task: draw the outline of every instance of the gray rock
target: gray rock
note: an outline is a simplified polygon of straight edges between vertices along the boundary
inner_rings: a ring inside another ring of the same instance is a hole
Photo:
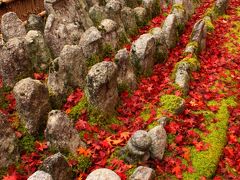
[[[49,70],[48,85],[49,91],[52,93],[50,94],[55,96],[58,98],[63,95],[67,95],[69,88],[84,87],[85,83],[85,80],[87,73],[86,58],[84,57],[82,49],[79,46],[75,45],[65,45],[58,58],[55,59],[52,63]]]
[[[176,16],[173,14],[169,14],[171,15],[168,15],[164,22],[162,29],[162,32],[164,36],[165,40],[165,42],[168,48],[171,49],[175,47],[177,43],[178,38],[177,21]]]
[[[162,159],[164,154],[167,141],[167,135],[165,130],[163,126],[157,126],[153,128],[148,132],[148,136],[151,138],[152,142],[150,148],[150,153],[152,158],[155,159],[161,160]]]
[[[141,150],[147,150],[150,146],[152,142],[151,138],[149,137],[147,132],[142,130],[137,130],[139,131],[136,131],[133,135],[130,140],[131,144]]]
[[[141,7],[137,7],[133,9],[134,13],[135,13],[136,21],[136,22],[138,26],[142,26],[146,24],[147,23],[149,18],[147,12],[145,8]]]
[[[100,6],[96,4],[90,8],[89,11],[89,15],[95,26],[98,26],[101,22],[103,20],[107,18],[107,15],[105,11],[103,6]]]
[[[121,180],[121,178],[113,171],[109,169],[103,168],[99,168],[101,169],[97,169],[92,172],[87,176],[86,180]]]
[[[45,0],[44,5],[46,10],[49,15],[47,19],[45,28],[44,33],[46,39],[53,53],[54,57],[58,56],[65,44],[72,45],[78,44],[81,36],[84,31],[93,25],[93,23],[90,18],[85,8],[86,8],[87,4],[82,1],[74,0]]]
[[[39,169],[48,173],[51,175],[53,180],[67,180],[71,179],[72,175],[72,171],[66,160],[66,159],[61,153],[57,153],[45,159]]]
[[[112,50],[117,49],[119,42],[120,36],[119,38],[118,29],[118,24],[114,21],[110,19],[104,19],[100,24],[99,29],[101,32],[103,38],[104,46],[107,46],[111,48]]]
[[[132,35],[136,34],[137,32],[138,27],[137,26],[136,19],[134,11],[130,8],[128,7],[124,7],[121,11],[121,19],[123,23],[124,27],[126,30],[127,34]]]
[[[26,35],[26,31],[25,26],[24,26],[22,21],[18,18],[17,14],[13,12],[9,12],[5,14],[4,14],[1,19],[1,33],[2,31],[4,41],[8,41],[11,38],[18,37],[22,37]]]
[[[24,38],[12,38],[5,44],[1,47],[0,48],[1,59],[0,64],[0,70],[3,80],[3,82],[5,86],[13,87],[17,81],[18,81],[24,78],[31,76],[32,72],[32,65],[27,53],[24,41]]]
[[[142,4],[143,6],[147,11],[147,13],[149,16],[151,18],[155,16],[160,13],[159,0],[142,0]]]
[[[182,64],[181,62],[178,66],[175,76],[175,83],[181,88],[182,88],[185,93],[187,93],[189,89],[189,85],[190,77],[188,72],[189,68],[189,64],[184,62]]]
[[[198,48],[198,44],[199,43],[195,42],[196,44],[195,45],[192,43],[187,44],[187,45],[184,51],[185,54],[198,54],[199,53]]]
[[[160,125],[160,126],[165,127],[166,124],[168,124],[166,123],[172,119],[169,118],[164,116],[162,117],[157,120]]]
[[[121,1],[115,0],[109,0],[106,5],[105,7],[105,11],[107,14],[108,18],[114,20],[119,26],[123,27],[123,22],[122,24],[120,13],[121,15],[121,10],[123,7],[123,3],[119,2]]]
[[[140,130],[135,132],[127,143],[127,145],[120,151],[122,151],[122,155],[124,155],[125,160],[129,162],[130,163],[135,163],[148,160],[150,156],[149,149],[149,148],[151,145],[152,141],[147,132],[142,130]],[[127,153],[127,157],[126,155]]]
[[[47,45],[41,32],[39,31],[34,30],[30,30],[25,37],[25,40],[27,52],[32,63],[33,69],[34,67],[34,72],[40,72],[45,71],[48,69],[48,65],[49,65],[52,59],[50,51]]]
[[[228,6],[228,2],[230,1],[226,0],[217,0],[214,7],[214,11],[218,14],[216,15],[221,15],[225,14],[226,10]]]
[[[165,62],[165,61],[168,57],[169,52],[168,51],[167,45],[165,43],[165,38],[163,33],[162,32],[161,28],[157,27],[150,30],[152,31],[150,32],[153,36],[156,42],[156,61],[159,63]]]
[[[48,89],[40,81],[31,79],[32,78],[25,78],[20,81],[15,85],[13,90],[16,101],[16,108],[22,122],[25,126],[29,133],[33,135],[36,135],[45,127],[47,119],[47,115],[50,110],[49,99]]]
[[[44,25],[43,18],[39,16],[34,14],[30,14],[28,18],[26,27],[28,31],[33,30],[39,31],[43,33],[44,29]]]
[[[146,74],[150,73],[155,62],[156,44],[153,35],[149,34],[143,34],[132,44],[131,51],[131,59],[134,65],[137,72],[137,74]]]
[[[1,141],[0,148],[0,154],[1,158],[0,159],[0,168],[8,167],[10,165],[15,163],[19,158],[18,146],[17,141],[14,130],[13,130],[8,122],[7,118],[2,114],[0,112],[0,143]]]
[[[109,114],[113,113],[118,100],[117,79],[117,66],[115,63],[111,62],[104,62],[104,61],[94,65],[89,71],[86,79],[86,88],[85,92],[87,97],[88,102],[96,108],[105,113]]]
[[[52,176],[50,174],[43,171],[37,170],[39,171],[34,172],[27,180],[53,180]]]
[[[87,58],[89,58],[94,54],[100,53],[100,50],[102,46],[102,38],[101,34],[95,26],[91,27],[84,32],[80,40],[79,45],[82,47],[84,55]]]
[[[45,136],[49,144],[49,146],[57,149],[60,151],[67,151],[73,153],[71,154],[76,154],[76,152],[77,148],[82,147],[86,147],[85,143],[82,142],[77,131],[74,127],[73,123],[68,117],[65,113],[59,110],[52,110],[50,113],[49,111],[47,125],[45,132]]]
[[[133,173],[129,178],[129,180],[155,180],[156,175],[154,170],[151,168],[142,166],[138,166],[140,167],[137,167],[135,171]]]
[[[178,32],[180,35],[183,32],[185,25],[188,19],[187,18],[187,14],[185,9],[183,8],[176,7],[172,6],[174,7],[172,11],[172,14],[174,14],[176,18],[176,20]]]
[[[189,19],[194,13],[196,7],[198,3],[191,0],[174,0],[173,2],[173,6],[177,6],[183,8],[186,12],[186,18]]]
[[[128,88],[132,90],[136,89],[137,85],[136,75],[135,75],[133,66],[130,60],[129,52],[125,49],[120,49],[115,56],[115,61],[117,65],[118,69],[118,76],[117,80],[118,84],[119,87],[123,87],[127,86]]]
[[[206,45],[206,44],[207,28],[205,24],[205,21],[203,20],[198,20],[200,21],[196,22],[193,28],[192,34],[191,36],[191,40],[197,42],[198,44],[198,50],[201,51],[205,49]]]

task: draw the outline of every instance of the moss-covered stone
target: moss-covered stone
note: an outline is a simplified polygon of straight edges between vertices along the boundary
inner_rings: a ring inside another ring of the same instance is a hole
[[[208,33],[209,32],[213,32],[215,28],[213,24],[212,25],[211,17],[207,16],[205,17],[203,18],[205,19],[203,19],[207,28]]]
[[[185,103],[184,99],[183,99],[180,97],[173,95],[164,95],[160,97],[160,101],[162,105],[161,108],[162,109],[167,111],[171,113],[177,114],[181,113],[184,109],[184,105]]]
[[[171,77],[173,78],[171,79],[175,79],[176,75],[176,73],[180,64],[183,63],[187,63],[189,64],[189,68],[191,69],[189,69],[191,72],[196,71],[200,69],[200,63],[197,58],[196,56],[190,58],[188,57],[184,58],[184,59],[177,63],[176,64],[175,66]]]
[[[199,179],[203,176],[207,178],[207,179],[212,178],[217,168],[218,164],[219,161],[222,154],[222,151],[226,143],[226,136],[228,125],[228,120],[229,116],[228,107],[231,106],[236,106],[235,98],[234,97],[230,97],[221,101],[218,112],[215,114],[214,119],[215,117],[218,121],[216,123],[212,123],[208,126],[208,130],[211,132],[206,136],[201,136],[203,142],[209,144],[209,148],[205,151],[198,151],[194,148],[191,149],[191,157],[192,165],[195,171],[192,173],[184,173],[183,175],[184,179]]]

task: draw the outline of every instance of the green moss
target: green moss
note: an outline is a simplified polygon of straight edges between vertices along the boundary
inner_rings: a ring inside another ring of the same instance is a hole
[[[147,128],[148,130],[152,129],[157,126],[159,125],[158,121],[154,121],[148,125]]]
[[[231,27],[230,32],[225,35],[227,38],[228,40],[225,44],[224,42],[224,47],[226,47],[230,53],[234,54],[238,54],[239,53],[238,46],[236,46],[236,44],[240,44],[240,22],[238,21],[236,21],[232,23],[232,29]],[[233,37],[234,36],[236,37]]]
[[[142,117],[144,121],[147,121],[150,117],[150,111],[149,104],[147,104],[146,106],[145,104],[144,110],[140,113],[140,117]]]
[[[88,58],[86,62],[87,66],[88,68],[89,66],[89,68],[98,63],[102,61],[102,57],[98,55],[95,54],[93,55],[89,58]]]
[[[164,95],[160,97],[160,101],[162,104],[161,108],[164,110],[168,111],[172,113],[176,113],[181,106],[183,101],[185,101],[182,98],[174,95]]]
[[[91,158],[87,156],[81,155],[77,157],[77,163],[78,161],[77,168],[78,170],[82,172],[85,172],[92,164]]]
[[[217,106],[218,104],[218,102],[214,100],[210,100],[212,101],[208,101],[207,105],[210,106]]]
[[[110,44],[105,44],[103,47],[102,53],[103,51],[103,57],[108,57],[112,56],[112,55],[114,52],[114,50]]]
[[[127,36],[126,33],[122,32],[121,32],[119,36],[119,44],[117,44],[121,47],[125,44],[130,42],[130,41]]]
[[[172,10],[176,8],[177,9],[184,10],[184,9],[183,5],[179,3],[175,3],[172,7]]]
[[[203,17],[205,18],[203,19],[207,28],[208,33],[209,32],[213,32],[215,28],[213,24],[212,23],[211,18],[209,16],[205,16],[207,17]]]
[[[222,101],[220,107],[218,111],[215,115],[215,117],[218,121],[216,123],[212,123],[208,126],[208,130],[211,132],[206,136],[200,136],[202,137],[202,141],[210,145],[208,149],[205,151],[201,151],[199,152],[194,148],[191,149],[191,158],[193,167],[195,171],[196,172],[190,173],[184,173],[184,179],[200,179],[204,175],[207,179],[212,177],[217,169],[218,163],[222,154],[222,151],[226,143],[226,136],[228,125],[229,112],[228,111],[228,106],[236,106],[235,98],[234,97],[230,97]]]
[[[77,120],[84,109],[87,109],[87,101],[85,97],[83,97],[78,103],[77,105],[72,108],[69,114],[69,117],[74,120]]]
[[[135,164],[132,168],[126,171],[126,174],[128,178],[133,174],[137,167]]]
[[[35,142],[35,138],[32,136],[28,134],[25,135],[25,136],[21,138],[19,142],[19,146],[22,151],[25,151],[29,153],[29,152],[33,152],[35,149],[35,145],[34,147]]]
[[[176,64],[173,70],[173,72],[171,76],[173,80],[174,79],[175,81],[176,74],[178,67],[181,63],[188,63],[190,68],[190,70],[191,72],[196,71],[200,69],[200,63],[196,57],[193,57],[189,58],[187,57],[185,58],[179,62],[177,63]]]

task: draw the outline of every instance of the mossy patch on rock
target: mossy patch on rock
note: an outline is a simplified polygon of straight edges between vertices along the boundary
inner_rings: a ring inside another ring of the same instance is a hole
[[[213,24],[212,25],[211,17],[207,16],[205,17],[203,18],[205,19],[203,19],[207,28],[208,33],[209,32],[213,32],[215,28]]]
[[[167,111],[171,113],[177,114],[181,113],[184,109],[185,101],[180,97],[173,95],[164,95],[160,97],[160,101],[162,105],[161,108],[162,109]]]
[[[207,135],[202,135],[201,137],[203,142],[209,144],[209,146],[207,150],[203,151],[198,151],[194,148],[191,149],[191,155],[192,165],[195,171],[192,173],[184,173],[183,175],[184,179],[199,179],[203,176],[207,178],[212,178],[217,168],[218,164],[218,163],[222,154],[222,151],[226,143],[226,133],[227,133],[229,113],[228,108],[230,106],[236,106],[235,98],[233,97],[229,97],[229,98],[222,100],[218,111],[214,116],[218,121],[216,123],[212,123],[208,126],[208,130],[211,132],[206,136]],[[212,113],[208,113],[208,115],[213,115]]]
[[[198,57],[192,56],[194,57],[187,57],[181,60],[180,62],[176,63],[176,64],[173,71],[172,76],[171,74],[172,79],[176,80],[175,79],[176,77],[176,73],[180,64],[183,63],[188,63],[189,65],[189,69],[191,72],[196,71],[200,69],[200,63],[197,58]]]

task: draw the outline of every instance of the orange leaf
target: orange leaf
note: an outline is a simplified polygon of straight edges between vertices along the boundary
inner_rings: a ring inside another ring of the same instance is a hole
[[[125,140],[128,140],[129,136],[130,138],[130,133],[128,132],[122,132],[120,135],[121,138]]]
[[[81,155],[87,156],[87,157],[91,155],[91,150],[90,149],[86,149],[82,147],[81,147],[77,149],[77,153]]]

